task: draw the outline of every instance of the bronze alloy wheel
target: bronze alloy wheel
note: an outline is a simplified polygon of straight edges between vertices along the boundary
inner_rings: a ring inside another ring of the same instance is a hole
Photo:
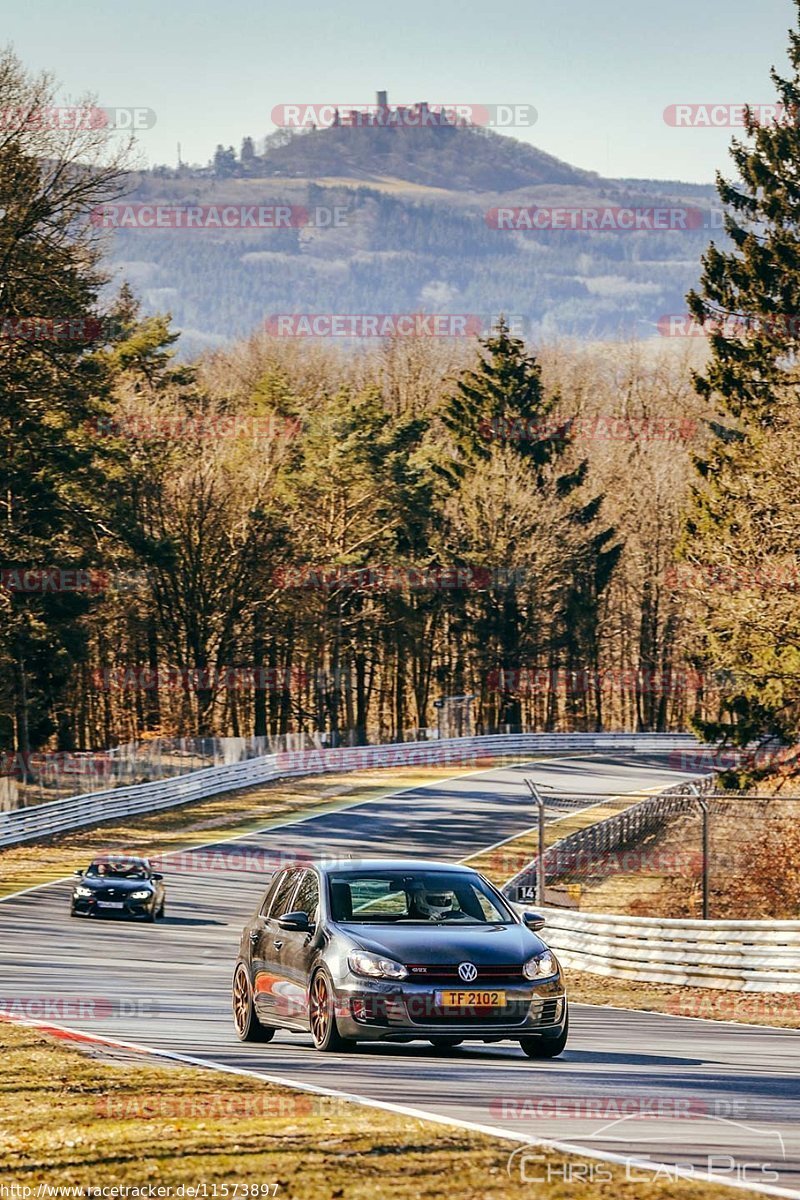
[[[232,994],[232,1008],[237,1037],[242,1041],[269,1042],[276,1031],[261,1024],[254,1010],[250,984],[245,966],[240,962],[235,971]]]
[[[349,1043],[339,1034],[335,1014],[335,998],[331,983],[323,971],[318,971],[311,981],[309,1011],[311,1032],[315,1047],[320,1050],[344,1050]]]

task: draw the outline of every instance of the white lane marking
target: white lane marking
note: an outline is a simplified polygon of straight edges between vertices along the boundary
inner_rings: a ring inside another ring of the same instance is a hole
[[[56,1030],[74,1036],[76,1040],[108,1045],[226,1074],[256,1079],[301,1091],[343,1099],[359,1105],[438,1124],[481,1133],[488,1136],[568,1153],[581,1157],[631,1166],[659,1174],[667,1170],[672,1177],[719,1183],[746,1191],[785,1197],[791,1200],[800,1200],[800,1192],[736,1179],[720,1181],[719,1177],[670,1164],[587,1148],[582,1145],[539,1138],[520,1132],[434,1113],[389,1101],[380,1100],[260,1071],[238,1067],[127,1041],[90,1034],[67,1026],[13,1017],[5,1017],[17,1024],[42,1030]],[[341,1055],[337,1060],[344,1065],[349,1060]],[[520,1067],[525,1068],[525,1060],[521,1060]]]

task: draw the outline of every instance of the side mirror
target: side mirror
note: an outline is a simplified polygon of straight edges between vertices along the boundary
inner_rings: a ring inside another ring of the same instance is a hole
[[[299,911],[295,911],[284,915],[278,918],[278,924],[279,928],[289,931],[308,932],[310,928],[310,924],[308,916],[305,912]]]
[[[162,881],[164,878],[163,874],[159,873],[153,873],[150,878],[155,881]]]
[[[73,873],[77,876],[83,876],[84,874],[84,870],[82,869],[78,869]]]
[[[529,911],[525,911],[522,915],[522,920],[526,927],[536,932],[544,928],[546,921],[542,915]]]

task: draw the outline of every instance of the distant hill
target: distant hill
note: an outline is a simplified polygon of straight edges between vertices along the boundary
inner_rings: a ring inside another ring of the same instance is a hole
[[[479,128],[438,126],[429,128],[407,128],[334,127],[294,134],[285,144],[269,147],[262,161],[264,176],[275,178],[334,176],[376,181],[386,178],[456,191],[504,192],[531,185],[550,184],[589,186],[599,181],[597,174],[577,169],[523,142]]]
[[[610,180],[573,167],[527,144],[487,131],[458,127],[427,129],[335,128],[269,138],[264,151],[243,157],[218,149],[214,168],[156,168],[131,180],[131,200],[178,205],[295,205],[344,210],[345,220],[339,227],[267,229],[119,229],[109,245],[116,283],[127,278],[150,311],[172,311],[186,354],[252,333],[276,313],[443,313],[520,316],[530,340],[558,337],[657,336],[659,317],[685,312],[685,292],[699,280],[699,256],[711,237],[721,238],[714,186],[643,180]],[[688,230],[585,232],[567,230],[513,231],[493,229],[486,213],[497,206],[584,207],[690,206],[703,217]]]

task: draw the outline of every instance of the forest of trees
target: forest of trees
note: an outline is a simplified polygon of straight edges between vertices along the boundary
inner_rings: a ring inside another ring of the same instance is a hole
[[[103,130],[47,130],[24,115],[52,104],[50,80],[32,78],[9,51],[0,58],[0,106],[20,113],[0,131],[0,428],[3,444],[0,537],[0,750],[101,748],[160,735],[263,735],[310,729],[357,742],[415,736],[436,723],[436,699],[470,694],[475,729],[687,729],[693,724],[728,740],[796,739],[799,718],[798,530],[796,325],[782,318],[800,311],[800,204],[793,181],[800,163],[800,129],[749,129],[755,147],[735,150],[739,181],[719,184],[732,248],[707,251],[700,291],[689,299],[698,319],[735,314],[739,326],[677,349],[645,343],[527,345],[501,322],[481,340],[397,336],[347,354],[318,339],[279,339],[262,332],[190,363],[179,360],[169,316],[145,316],[127,285],[102,312],[105,247],[90,212],[124,192],[131,162]],[[785,101],[797,103],[798,43],[792,42],[794,82],[775,81]]]

